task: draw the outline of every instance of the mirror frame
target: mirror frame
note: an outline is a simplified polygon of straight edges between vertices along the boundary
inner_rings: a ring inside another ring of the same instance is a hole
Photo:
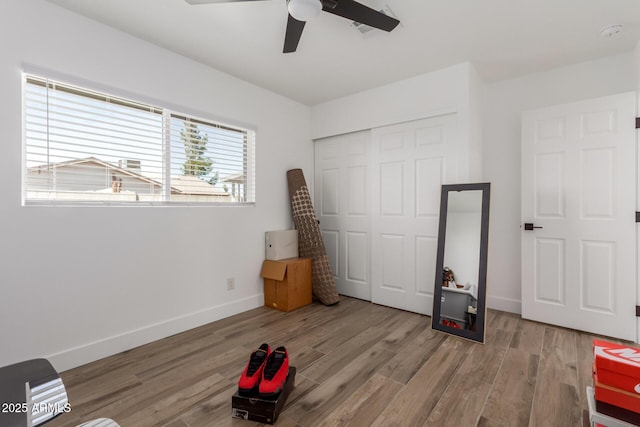
[[[489,215],[490,189],[490,183],[472,183],[468,184],[456,184],[442,185],[441,195],[436,270],[433,305],[432,322],[432,329],[448,333],[479,342],[484,344],[485,336],[486,306],[486,285]],[[449,192],[471,191],[469,190],[482,190],[480,251],[479,258],[478,292],[476,326],[476,331],[459,329],[443,325],[438,320],[441,316],[442,281],[444,266],[444,260]]]

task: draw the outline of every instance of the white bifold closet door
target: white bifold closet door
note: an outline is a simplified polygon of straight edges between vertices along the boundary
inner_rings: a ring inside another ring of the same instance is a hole
[[[324,239],[340,293],[384,305],[430,315],[432,313],[441,184],[454,182],[458,175],[459,141],[456,113],[317,140],[315,146],[315,205]]]
[[[441,184],[453,182],[457,174],[457,160],[456,114],[451,114],[376,129],[372,131],[371,157],[372,169],[372,211],[371,215],[372,253],[372,302],[428,315],[432,314],[436,264]]]
[[[336,285],[340,294],[371,301],[370,272],[370,248],[371,244],[370,231],[370,131],[362,131],[319,140],[315,144],[315,167],[314,204],[328,256],[336,279]]]

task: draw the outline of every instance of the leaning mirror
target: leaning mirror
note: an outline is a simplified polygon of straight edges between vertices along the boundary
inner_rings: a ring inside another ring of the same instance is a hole
[[[432,328],[440,331],[449,333],[480,342],[484,342],[486,311],[486,281],[489,215],[490,183],[473,183],[473,184],[442,185],[441,197],[436,272]]]

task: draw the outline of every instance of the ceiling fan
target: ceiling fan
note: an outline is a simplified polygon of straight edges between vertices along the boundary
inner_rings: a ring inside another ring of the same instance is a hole
[[[389,32],[398,25],[400,21],[383,13],[357,2],[353,0],[287,0],[288,16],[283,53],[295,52],[302,34],[306,22],[324,11],[366,25]],[[193,5],[247,1],[264,1],[262,0],[184,0],[189,4]]]

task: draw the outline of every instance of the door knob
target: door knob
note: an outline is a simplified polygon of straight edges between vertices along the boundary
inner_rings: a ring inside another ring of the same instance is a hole
[[[541,229],[544,227],[540,226],[534,226],[534,224],[532,223],[524,223],[524,229],[528,231],[531,231],[535,229]]]

